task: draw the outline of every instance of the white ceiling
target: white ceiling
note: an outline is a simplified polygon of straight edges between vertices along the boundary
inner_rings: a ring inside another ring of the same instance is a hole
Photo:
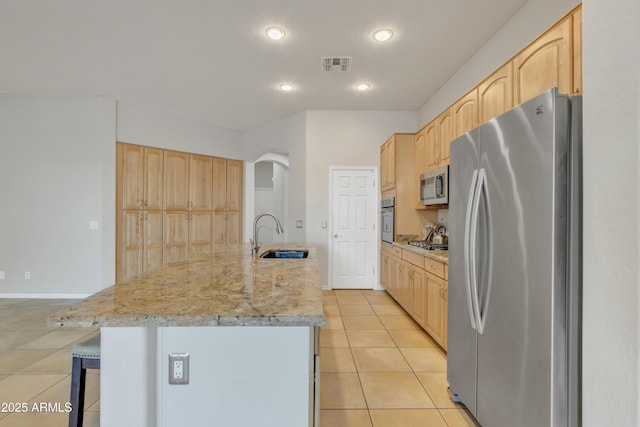
[[[147,106],[218,125],[242,130],[261,125],[307,109],[416,110],[481,46],[524,4],[526,0],[111,0],[0,0],[0,90],[11,96],[86,96],[97,92],[124,102]],[[352,56],[351,73],[327,74],[321,71],[322,56]],[[279,42],[267,40],[264,29],[272,24],[285,28],[288,36]],[[372,31],[382,27],[393,29],[395,37],[384,45],[373,40]],[[368,93],[358,93],[353,88],[358,81],[369,81],[373,87]],[[293,83],[297,89],[290,93],[280,93],[276,86],[285,81]]]

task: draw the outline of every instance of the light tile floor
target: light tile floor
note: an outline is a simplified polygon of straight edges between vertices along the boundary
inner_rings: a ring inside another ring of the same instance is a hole
[[[0,427],[20,427],[25,426],[60,427],[68,425],[68,413],[64,412],[64,405],[69,401],[71,362],[71,348],[74,343],[84,339],[98,330],[96,329],[47,327],[47,316],[71,304],[77,300],[9,299],[0,299]],[[85,398],[85,412],[84,425],[88,427],[99,426],[99,371],[88,370]],[[16,405],[19,409],[26,405],[27,412],[16,412]],[[42,411],[34,411],[34,403],[38,409],[43,404]]]
[[[447,392],[446,369],[446,355],[386,292],[366,290],[336,290],[323,292],[327,325],[321,329],[320,339],[321,390],[320,409],[320,426],[325,427],[472,427],[476,425],[463,407],[452,402]]]
[[[320,335],[321,374],[320,427],[471,427],[476,426],[465,410],[451,401],[447,393],[445,355],[420,327],[383,291],[355,290],[324,291],[326,323]],[[0,299],[0,406],[0,427],[43,426],[67,426],[68,413],[33,412],[33,403],[64,404],[69,400],[72,345],[97,331],[88,329],[47,327],[47,315],[75,302],[71,300]],[[84,426],[99,427],[99,371],[88,370]],[[28,413],[3,412],[12,404],[27,404]]]

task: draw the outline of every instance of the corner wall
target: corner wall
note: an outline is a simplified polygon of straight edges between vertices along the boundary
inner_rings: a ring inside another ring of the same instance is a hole
[[[583,427],[616,426],[639,426],[639,378],[639,268],[639,211],[638,207],[640,155],[640,92],[640,8],[637,0],[584,0],[583,6],[584,159],[584,193],[583,216],[584,244],[583,279]]]
[[[320,265],[320,277],[323,287],[328,287],[329,283],[328,270],[329,228],[321,229],[321,223],[326,220],[330,225],[329,199],[330,195],[329,182],[329,166],[375,166],[379,168],[379,148],[394,133],[414,133],[416,125],[416,111],[366,111],[314,110],[307,112],[306,139],[307,143],[306,188],[306,208],[307,212],[306,235],[307,242],[312,243],[316,246]],[[375,212],[376,218],[379,212]]]
[[[112,280],[115,273],[114,236],[110,235],[113,225],[108,202],[103,204],[103,194],[109,193],[111,174],[105,168],[115,154],[113,136],[115,132],[115,101],[95,97],[89,98],[21,98],[1,97],[0,102],[0,192],[3,207],[0,224],[0,271],[5,271],[5,279],[0,281],[0,296],[39,296],[82,297],[100,290]],[[98,221],[98,230],[89,230],[89,221]],[[30,272],[31,278],[25,280],[25,272]]]

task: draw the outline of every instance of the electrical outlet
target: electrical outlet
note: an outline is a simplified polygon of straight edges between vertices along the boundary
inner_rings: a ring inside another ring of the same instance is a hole
[[[31,273],[28,271],[27,270],[24,274],[25,281],[26,280],[30,280],[31,278]]]
[[[5,280],[5,273],[4,271],[0,271],[0,280]]]
[[[189,383],[189,353],[169,353],[169,384],[176,384],[180,385]]]

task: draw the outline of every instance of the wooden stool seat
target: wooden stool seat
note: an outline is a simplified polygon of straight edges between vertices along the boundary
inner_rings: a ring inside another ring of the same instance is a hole
[[[72,363],[71,386],[71,394],[70,396],[71,410],[69,414],[69,427],[82,427],[83,423],[86,374],[86,369],[100,369],[100,357],[101,353],[100,346],[100,333],[98,333],[72,347]]]

